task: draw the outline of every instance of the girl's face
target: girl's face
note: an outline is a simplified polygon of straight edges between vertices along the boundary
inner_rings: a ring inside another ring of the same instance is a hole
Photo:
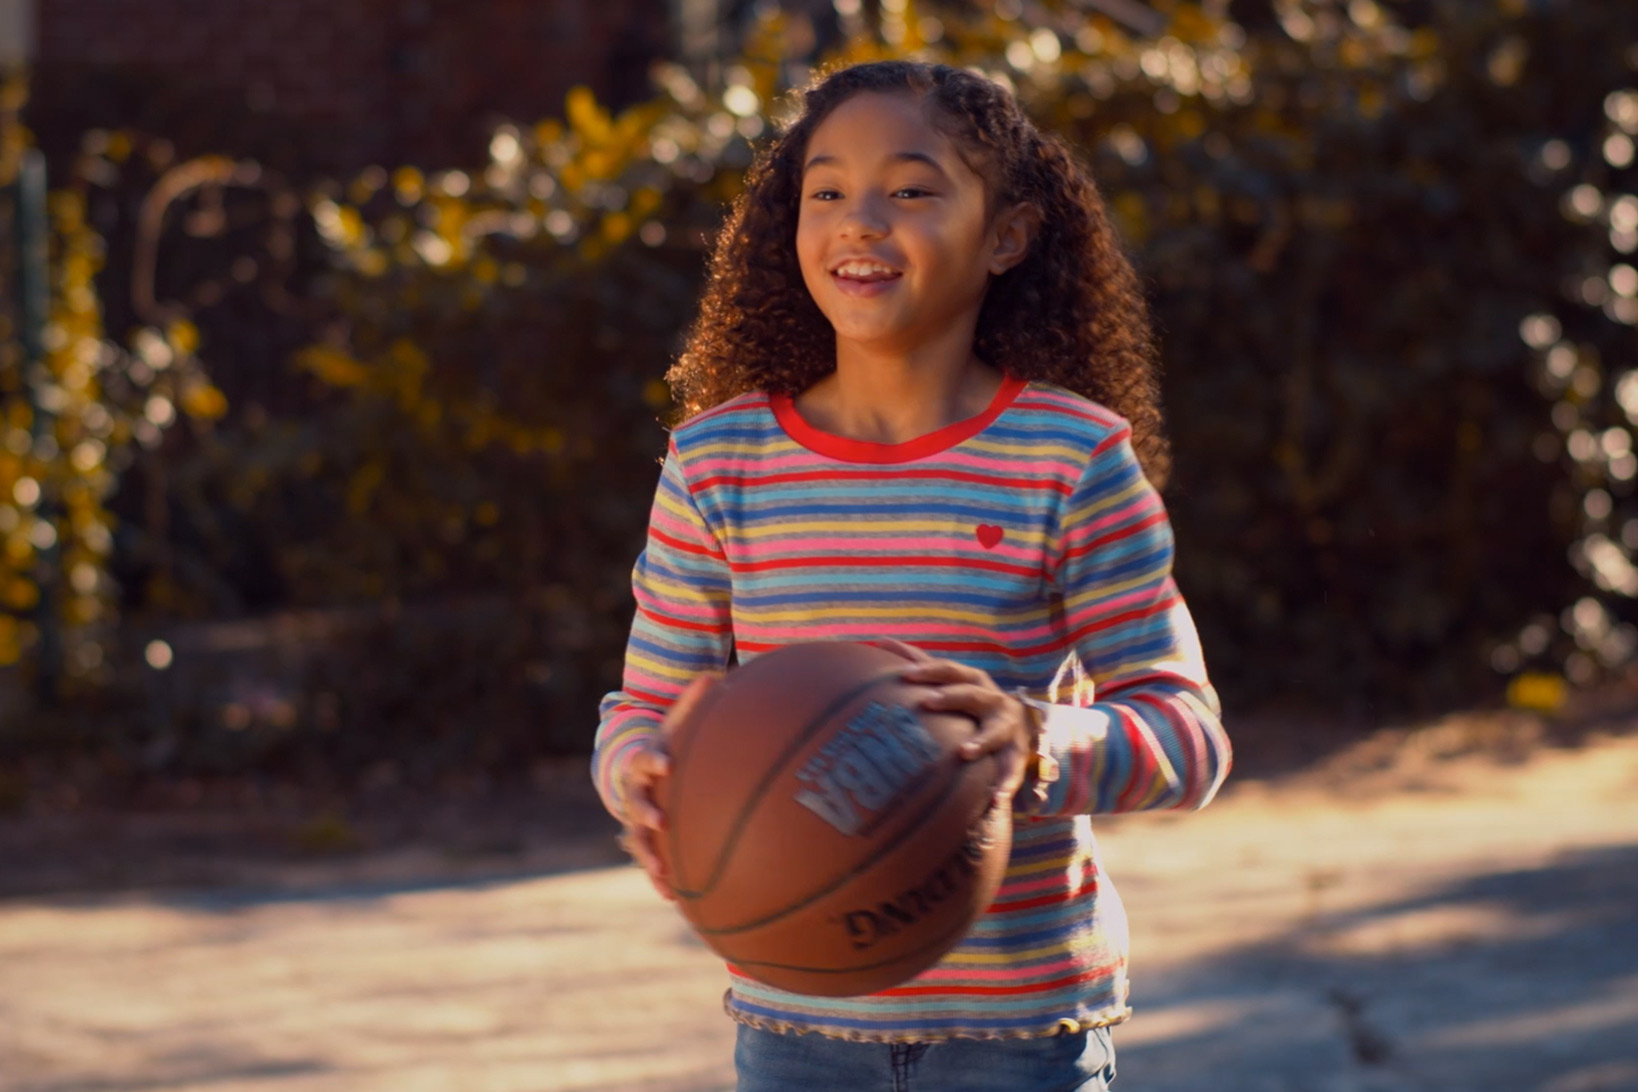
[[[800,268],[809,291],[836,331],[839,349],[845,341],[880,352],[907,353],[948,333],[956,321],[974,325],[990,276],[1016,264],[1027,250],[1028,236],[1016,209],[989,217],[983,179],[962,160],[954,143],[930,123],[925,106],[911,95],[859,93],[836,107],[813,132],[808,143],[796,240]]]

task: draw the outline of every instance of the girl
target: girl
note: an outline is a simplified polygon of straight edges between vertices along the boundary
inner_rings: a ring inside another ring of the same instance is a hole
[[[1140,292],[1093,183],[1060,140],[1037,131],[1004,88],[965,70],[885,61],[839,70],[806,92],[804,113],[758,158],[716,244],[709,284],[684,352],[669,374],[686,419],[673,430],[634,583],[637,607],[621,689],[604,699],[593,767],[605,803],[627,826],[627,844],[663,895],[670,891],[652,839],[665,823],[650,790],[667,769],[660,728],[731,662],[808,639],[889,640],[916,661],[905,677],[932,686],[928,705],[969,713],[979,725],[965,755],[999,754],[998,798],[1016,810],[1014,853],[999,897],[946,959],[906,984],[871,996],[837,999],[790,995],[729,971],[740,1092],[834,1089],[1104,1089],[1115,1073],[1108,1028],[1128,1016],[1125,912],[1099,864],[1089,815],[1152,808],[1199,809],[1218,791],[1231,758],[1189,614],[1171,579],[1172,533],[1156,489],[1167,471],[1152,340]]]

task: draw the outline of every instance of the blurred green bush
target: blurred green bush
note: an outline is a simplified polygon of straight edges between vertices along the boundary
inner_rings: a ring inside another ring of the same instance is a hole
[[[1638,280],[1623,256],[1638,248],[1631,134],[1638,130],[1638,7],[1480,0],[1156,4],[1164,18],[1148,31],[1061,4],[880,2],[838,16],[844,44],[826,62],[908,54],[976,66],[1013,85],[1035,115],[1084,149],[1153,289],[1178,471],[1168,498],[1180,536],[1179,579],[1198,616],[1214,674],[1232,710],[1291,706],[1333,717],[1386,715],[1495,698],[1508,680],[1536,670],[1583,681],[1628,667],[1634,650],[1631,496]],[[664,372],[696,296],[706,238],[758,139],[817,61],[820,35],[802,17],[769,9],[746,17],[743,56],[707,87],[673,64],[656,70],[656,100],[611,117],[584,91],[570,96],[563,119],[497,129],[487,162],[436,171],[372,168],[349,180],[291,180],[237,148],[236,182],[179,187],[155,244],[178,256],[216,245],[216,260],[165,262],[146,312],[105,274],[109,313],[195,321],[226,417],[177,431],[138,460],[109,504],[123,519],[112,563],[130,622],[103,669],[102,701],[164,711],[132,722],[120,769],[365,771],[389,757],[416,779],[462,770],[513,771],[534,755],[588,746],[597,695],[615,683],[631,607],[627,585],[663,447]],[[277,700],[247,698],[231,673],[161,684],[139,656],[151,638],[174,644],[177,664],[212,653],[182,622],[289,609],[364,609],[369,620],[316,630],[296,665],[266,669]],[[142,201],[195,161],[152,137],[96,133],[76,152],[75,171],[128,276]],[[427,603],[477,603],[459,625]],[[289,367],[268,371],[268,344],[291,349]]]

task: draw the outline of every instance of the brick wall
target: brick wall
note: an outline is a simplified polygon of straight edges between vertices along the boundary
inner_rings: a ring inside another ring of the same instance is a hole
[[[530,120],[561,113],[565,91],[584,82],[618,105],[647,95],[646,65],[668,50],[667,0],[38,0],[41,108],[66,122],[154,127],[155,101],[172,111],[212,112],[231,137],[236,110],[250,129],[305,133],[302,158],[316,166],[344,169],[370,163],[468,164],[481,155],[490,127],[502,117]],[[104,113],[128,115],[97,120],[89,116],[97,97]]]

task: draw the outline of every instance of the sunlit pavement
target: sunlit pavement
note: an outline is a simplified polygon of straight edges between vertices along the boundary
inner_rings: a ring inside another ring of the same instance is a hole
[[[1638,743],[1626,737],[1509,764],[1482,757],[1434,759],[1411,748],[1386,771],[1341,762],[1281,785],[1244,782],[1203,813],[1103,823],[1106,864],[1125,895],[1133,922],[1135,1019],[1117,1032],[1121,1087],[1136,1092],[1295,1090],[1631,1092],[1638,1084]],[[0,1086],[5,1092],[495,1090],[714,1092],[731,1085],[731,1027],[720,1011],[721,969],[632,868],[601,865],[606,848],[521,877],[450,881],[429,864],[420,876],[327,878],[275,888],[0,902]]]

